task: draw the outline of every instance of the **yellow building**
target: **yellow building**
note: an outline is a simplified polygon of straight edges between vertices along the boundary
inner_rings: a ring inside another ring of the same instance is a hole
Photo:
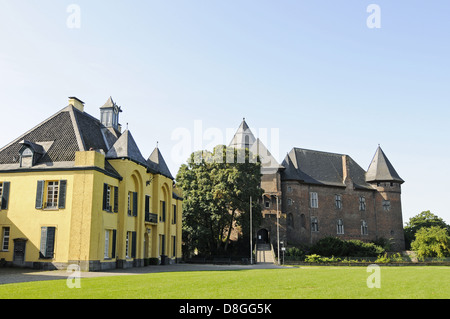
[[[110,98],[100,109],[100,120],[84,112],[84,102],[72,96],[69,100],[69,105],[1,149],[0,156],[0,263],[43,269],[65,268],[71,264],[80,265],[82,270],[91,271],[144,266],[149,263],[173,263],[181,258],[181,234],[182,200],[174,185],[173,178],[157,146],[147,161],[142,155],[129,130],[122,132],[119,122],[120,107]]]

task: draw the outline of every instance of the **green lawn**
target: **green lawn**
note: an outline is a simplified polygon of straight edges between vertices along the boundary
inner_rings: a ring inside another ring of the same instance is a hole
[[[66,284],[66,279],[47,281],[0,285],[0,298],[37,298],[54,299],[85,298],[92,299],[110,298],[197,299],[255,299],[354,298],[422,298],[426,299],[443,298],[450,299],[450,267],[439,266],[381,267],[381,287],[369,289],[367,285],[367,279],[371,274],[366,271],[366,267],[295,267],[283,269],[181,272],[89,278],[81,278],[81,289],[69,289]]]

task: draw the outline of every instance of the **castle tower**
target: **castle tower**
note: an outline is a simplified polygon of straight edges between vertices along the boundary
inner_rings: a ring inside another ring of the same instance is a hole
[[[375,205],[376,223],[378,238],[383,238],[391,240],[392,249],[397,251],[405,249],[401,201],[401,185],[405,182],[398,174],[383,151],[379,145],[366,174],[366,182],[372,185],[378,191],[375,195]]]
[[[112,128],[120,132],[119,115],[120,112],[122,112],[121,108],[113,101],[112,97],[110,97],[105,104],[101,107],[100,108],[100,118],[101,122],[104,126],[108,128]]]

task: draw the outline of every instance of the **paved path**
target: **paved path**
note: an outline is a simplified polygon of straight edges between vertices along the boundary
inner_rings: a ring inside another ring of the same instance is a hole
[[[150,273],[173,272],[207,271],[245,270],[256,269],[275,269],[286,268],[286,267],[269,264],[243,265],[222,265],[200,264],[174,264],[174,265],[138,267],[140,268],[117,269],[100,272],[81,272],[81,278],[86,278],[123,275],[134,275]],[[65,279],[73,273],[65,270],[42,271],[29,269],[11,268],[0,268],[0,284],[50,280]]]

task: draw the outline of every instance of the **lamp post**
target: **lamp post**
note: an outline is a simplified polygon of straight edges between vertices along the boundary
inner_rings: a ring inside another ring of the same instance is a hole
[[[277,215],[277,251],[278,261],[278,265],[280,265],[280,241],[279,234],[280,236],[279,225],[279,210],[278,201],[278,197],[277,195],[273,195],[276,197]]]
[[[250,195],[250,262],[251,266],[253,263],[253,259],[252,242],[253,233],[252,228],[252,198]]]

